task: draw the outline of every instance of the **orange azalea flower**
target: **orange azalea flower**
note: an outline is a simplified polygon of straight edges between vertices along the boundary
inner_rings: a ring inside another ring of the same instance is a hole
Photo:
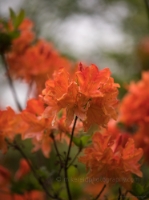
[[[47,79],[47,77],[52,77],[53,72],[61,66],[64,66],[69,70],[72,64],[68,60],[63,57],[55,50],[51,44],[43,40],[38,40],[34,45],[30,46],[27,47],[22,53],[18,53],[14,48],[7,56],[7,60],[10,68],[10,72],[13,76],[14,77],[24,79],[28,82],[35,82],[37,89],[38,92],[41,92],[44,87],[44,84]],[[19,67],[22,66],[21,68]]]
[[[24,176],[30,172],[30,167],[28,163],[25,159],[21,159],[20,161],[20,165],[18,170],[15,175],[15,179],[18,180],[22,179]]]
[[[85,129],[89,128],[93,123],[100,124],[98,125],[106,126],[106,125],[110,119],[111,118],[116,119],[117,117],[117,113],[115,109],[117,105],[118,101],[117,98],[118,92],[117,87],[119,87],[119,84],[114,83],[114,79],[110,77],[110,70],[107,68],[100,70],[94,65],[89,66],[91,67],[82,68],[84,67],[82,65],[80,71],[76,72],[78,84],[79,84],[79,89],[80,93],[86,97],[86,106],[89,107],[87,111],[87,117],[84,123],[84,125]]]
[[[111,80],[110,76],[111,72],[110,72],[109,68],[106,68],[102,70],[100,70],[94,65],[93,64],[89,67],[84,67],[81,63],[79,66],[79,70],[76,72],[78,84],[79,85],[80,93],[84,94],[87,97],[91,98],[96,97],[100,97],[104,96],[104,92],[103,94],[102,89],[103,89],[105,84],[110,77]]]
[[[14,199],[15,200],[28,200],[26,199],[31,200],[45,200],[45,195],[42,191],[34,190],[27,192],[26,193],[21,195],[17,194],[10,194],[12,193],[8,190],[10,189],[3,188],[2,192],[1,190],[0,193],[0,199],[10,200]]]
[[[120,111],[121,117],[120,115],[120,120],[127,125],[138,125],[141,123],[148,123],[149,121],[149,100],[148,102],[149,96],[149,92],[147,89],[149,86],[149,72],[143,72],[142,75],[142,80],[136,83],[131,83],[128,90],[128,94],[124,97],[120,107]]]
[[[6,186],[10,181],[11,175],[9,171],[5,168],[2,166],[0,166],[0,188]]]
[[[140,124],[138,129],[132,136],[135,142],[136,146],[142,148],[144,153],[145,161],[147,161],[149,164],[149,124],[147,123],[142,123],[144,124]]]
[[[69,144],[70,138],[71,137],[67,135],[70,135],[72,130],[73,124],[72,122],[70,125],[71,126],[67,126],[66,122],[65,124],[66,119],[66,115],[65,112],[61,111],[63,112],[61,114],[63,115],[59,118],[60,117],[57,117],[55,125],[55,127],[57,131],[55,139],[58,141],[66,141],[67,143],[68,144]],[[82,121],[78,120],[75,127],[74,134],[75,136],[79,134],[82,130],[83,132],[83,125]]]
[[[48,118],[49,119],[43,118],[41,116],[44,110],[44,106],[42,101],[39,100],[41,99],[31,99],[27,102],[27,106],[26,108],[21,114],[23,120],[27,123],[28,127],[28,128],[24,134],[23,137],[23,139],[35,137],[37,137],[41,134],[39,133],[50,130],[51,126],[52,119]]]
[[[10,173],[7,169],[2,166],[0,166],[0,199],[11,200],[13,199],[18,200],[27,200],[25,199],[34,200],[45,200],[45,196],[44,192],[36,190],[28,191],[21,195],[13,193],[11,193],[10,189],[11,181],[10,183],[11,178],[11,174]],[[15,177],[17,181],[19,180],[28,173],[30,172],[30,168],[26,160],[22,159],[21,159],[20,163],[20,167],[17,172],[16,171]]]
[[[15,113],[12,108],[8,107],[7,110],[0,110],[0,149],[4,152],[2,153],[6,153],[7,149],[7,145],[5,141],[6,138],[13,140],[16,134],[20,134],[24,132],[26,129],[26,125],[22,120],[20,116],[20,115]]]
[[[21,53],[19,54],[23,53],[26,48],[28,48],[34,39],[35,37],[33,31],[32,33],[33,23],[30,19],[25,18],[27,19],[24,19],[22,23],[20,24],[19,28],[18,28],[20,32],[20,36],[17,38],[13,40],[12,47],[12,51],[14,52]]]
[[[49,155],[51,151],[52,147],[53,141],[50,136],[50,133],[52,132],[46,132],[44,133],[43,133],[37,137],[34,137],[32,140],[32,144],[34,145],[34,149],[33,147],[32,152],[35,152],[41,149],[41,150],[43,154],[46,158],[49,158]]]
[[[34,99],[32,99],[27,102],[27,106],[25,110],[21,113],[22,118],[27,125],[27,127],[26,131],[22,134],[22,139],[31,138],[33,139],[33,143],[35,146],[36,147],[32,150],[34,151],[39,150],[37,149],[41,148],[45,156],[48,157],[51,150],[51,146],[52,140],[50,137],[51,128],[52,124],[52,118],[48,118],[48,119],[41,117],[42,113],[44,109],[44,106],[42,101]]]
[[[118,139],[119,139],[121,143],[122,146],[124,147],[129,138],[132,138],[132,134],[131,136],[130,133],[128,131],[120,129],[117,124],[117,121],[111,120],[110,120],[107,126],[107,128],[102,130],[102,132],[103,134],[109,136],[110,134],[111,139],[115,140],[116,137],[118,141]]]
[[[61,113],[62,117],[56,116],[55,119],[55,123],[53,126],[52,122],[53,118],[47,118],[43,117],[44,106],[43,102],[39,99],[31,99],[27,102],[27,106],[25,110],[21,113],[22,119],[26,124],[27,128],[25,132],[21,135],[23,139],[30,138],[32,139],[32,144],[33,142],[34,147],[32,151],[34,152],[40,149],[41,149],[45,157],[49,157],[49,154],[51,150],[51,145],[53,144],[53,140],[50,136],[51,132],[56,132],[54,133],[56,141],[64,141],[69,142],[69,139],[68,134],[70,134],[73,124],[69,125],[68,127],[65,123],[66,116],[65,114],[62,110]],[[75,134],[82,130],[82,122],[78,121],[76,125]]]
[[[148,37],[144,37],[140,42],[138,45],[137,49],[137,53],[140,63],[139,68],[141,65],[142,70],[147,70],[149,69],[148,65],[149,61],[149,37],[147,36]]]
[[[105,134],[95,133],[93,136],[93,146],[89,147],[84,150],[85,155],[79,158],[79,161],[85,164],[88,170],[89,170],[88,177],[93,180],[101,182],[112,184],[119,183],[128,189],[130,189],[133,181],[132,177],[132,173],[142,177],[142,173],[139,168],[141,167],[138,163],[138,162],[142,156],[143,152],[141,148],[137,149],[135,148],[133,139],[129,138],[127,142],[122,147],[121,139],[120,135],[114,139],[109,135]]]
[[[47,117],[53,115],[53,118],[55,118],[57,113],[58,112],[63,108],[67,107],[66,111],[67,119],[66,117],[67,125],[70,125],[72,121],[74,116],[74,112],[78,110],[77,103],[77,97],[78,93],[77,88],[78,90],[77,85],[76,83],[71,81],[69,73],[65,70],[67,69],[62,68],[54,74],[54,80],[48,80],[46,83],[46,89],[43,90],[43,101],[49,106],[45,109],[44,116]],[[79,115],[80,117],[82,116],[80,115]]]
[[[85,193],[90,194],[95,196],[99,194],[99,193],[102,189],[104,185],[104,183],[99,182],[101,183],[98,182],[94,184],[90,183],[86,184],[85,189]],[[100,197],[102,200],[104,197],[106,193],[107,195],[108,189],[107,187],[106,187]]]
[[[81,64],[80,70],[75,73],[77,76],[72,78],[64,68],[61,69],[54,74],[54,79],[46,81],[46,88],[42,91],[43,97],[43,101],[48,105],[44,112],[44,116],[47,117],[52,115],[54,119],[57,112],[62,109],[66,109],[66,121],[67,125],[70,125],[75,115],[83,121],[85,129],[88,129],[92,124],[96,123],[101,126],[106,126],[106,125],[110,118],[116,119],[117,115],[115,109],[118,103],[117,98],[118,91],[117,88],[119,85],[114,83],[114,80],[110,77],[110,73],[109,69],[100,70],[94,65],[87,67],[83,67]]]

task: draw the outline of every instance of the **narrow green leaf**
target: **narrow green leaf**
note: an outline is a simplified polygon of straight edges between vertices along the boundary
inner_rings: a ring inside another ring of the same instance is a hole
[[[89,142],[90,144],[91,135],[85,135],[81,137],[81,141],[82,147],[84,147],[88,146]]]
[[[10,18],[13,20],[11,21],[15,21],[16,17],[16,15],[12,8],[9,8]]]
[[[13,26],[15,26],[16,16],[15,11],[14,13],[13,9],[9,8],[10,18],[12,22]]]
[[[76,146],[80,147],[81,145],[81,139],[78,137],[73,137],[73,141]]]
[[[23,10],[22,9],[16,18],[14,26],[15,26],[15,29],[17,29],[22,22],[25,16],[25,11]]]

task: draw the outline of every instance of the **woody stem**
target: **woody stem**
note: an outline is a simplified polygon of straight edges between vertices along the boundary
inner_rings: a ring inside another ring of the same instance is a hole
[[[69,157],[70,153],[73,139],[75,128],[77,121],[78,117],[76,116],[74,120],[74,123],[72,129],[70,140],[67,154],[65,162],[64,171],[65,182],[67,191],[68,197],[69,200],[72,200],[72,196],[71,195],[69,183],[68,176],[68,170],[67,172],[68,168]]]
[[[149,4],[148,0],[144,0],[145,4],[148,17],[149,19]]]
[[[60,198],[51,195],[48,190],[46,186],[45,185],[44,181],[37,175],[39,174],[37,174],[35,169],[31,163],[28,159],[28,158],[22,149],[16,142],[15,140],[14,143],[9,142],[11,141],[6,140],[7,144],[12,147],[19,151],[20,153],[25,159],[30,167],[31,171],[32,170],[34,177],[38,180],[39,184],[40,184],[47,195],[49,197],[53,199],[60,200]]]
[[[104,190],[106,186],[106,184],[105,184],[99,193],[93,200],[98,200],[98,199]]]
[[[20,110],[18,111],[22,111],[22,108],[20,104],[17,96],[16,91],[14,87],[13,82],[10,75],[7,64],[5,58],[4,54],[1,54],[2,61],[4,65],[2,66],[4,66],[6,73],[7,71],[7,76],[10,87],[14,98],[15,104],[16,102],[17,108]]]

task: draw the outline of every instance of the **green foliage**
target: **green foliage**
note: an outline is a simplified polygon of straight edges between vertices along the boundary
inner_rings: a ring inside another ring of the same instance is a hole
[[[23,20],[25,16],[25,14],[24,10],[21,10],[18,14],[17,16],[16,13],[10,8],[9,10],[10,14],[10,18],[14,27],[14,29],[17,29],[19,27]]]
[[[132,190],[130,191],[132,195],[136,196],[139,200],[147,200],[149,197],[149,184],[146,184],[146,185],[134,182],[132,186]]]
[[[74,137],[73,140],[74,144],[80,148],[81,149],[89,145],[91,141],[90,142],[91,136],[92,135],[83,135],[85,136],[78,137]]]
[[[11,184],[11,188],[10,188],[12,193],[23,194],[27,191],[37,190],[41,190],[41,187],[38,182],[35,178],[32,173],[31,173],[27,175],[20,180],[18,181],[12,180]]]
[[[45,180],[48,179],[48,178],[50,175],[49,171],[47,170],[46,166],[45,166],[41,167],[41,168],[37,170],[37,174],[38,174],[40,178],[45,179]]]
[[[18,28],[22,22],[25,16],[25,14],[24,10],[21,10],[17,16],[14,11],[10,8],[10,20],[12,21],[13,29],[10,28],[8,21],[1,19],[0,22],[4,28],[5,29],[0,29],[0,54],[3,54],[10,49],[12,42],[12,41],[18,37],[19,37],[20,34]]]

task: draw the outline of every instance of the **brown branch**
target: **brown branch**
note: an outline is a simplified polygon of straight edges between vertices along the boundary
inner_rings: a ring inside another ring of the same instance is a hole
[[[149,4],[148,0],[144,0],[145,4],[148,17],[149,20]]]
[[[15,140],[14,143],[9,142],[11,141],[6,140],[7,144],[12,147],[19,151],[22,156],[23,157],[24,157],[31,169],[35,178],[37,179],[39,183],[42,187],[43,189],[46,193],[48,197],[53,198],[51,199],[61,200],[56,194],[53,196],[50,194],[46,186],[45,185],[45,184],[41,178],[42,177],[37,176],[39,175],[37,174],[35,169],[31,163],[28,159],[28,158],[24,152],[21,148],[16,142]]]
[[[7,71],[7,76],[10,87],[14,98],[15,104],[16,102],[17,108],[20,110],[18,111],[22,111],[22,108],[20,104],[17,96],[16,91],[14,87],[13,82],[10,75],[7,64],[5,58],[4,54],[1,54],[2,61],[4,65],[2,66],[4,66],[6,73]]]
[[[99,193],[93,200],[98,200],[98,199],[104,190],[106,186],[106,184],[105,184]]]
[[[69,185],[68,172],[67,173],[68,168],[68,164],[69,158],[70,153],[73,139],[74,133],[75,128],[78,117],[76,116],[74,120],[74,123],[72,129],[70,140],[67,154],[64,167],[64,174],[66,187],[67,191],[68,197],[69,200],[72,200],[72,198]]]

